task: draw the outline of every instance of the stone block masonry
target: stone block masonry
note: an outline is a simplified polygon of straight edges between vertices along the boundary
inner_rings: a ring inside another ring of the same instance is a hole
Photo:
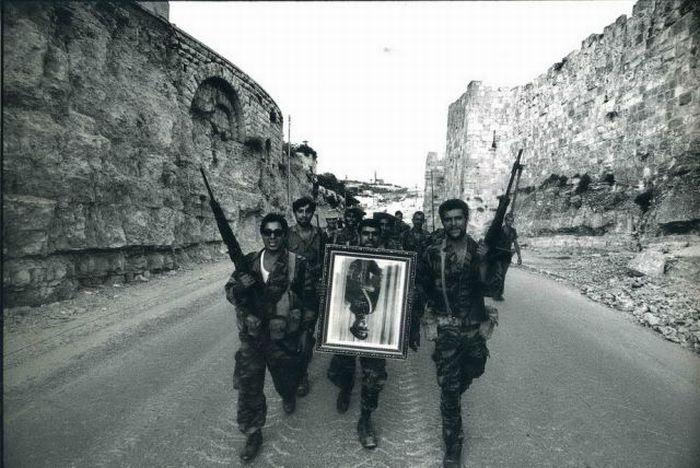
[[[437,211],[440,203],[444,201],[441,197],[445,190],[444,183],[445,178],[443,160],[439,159],[436,152],[429,152],[426,157],[425,186],[425,194],[423,198],[423,211],[426,217],[426,228],[432,231],[441,226]]]
[[[251,77],[192,37],[166,22],[167,14],[155,14],[133,2],[4,2],[3,31],[3,210],[3,300],[5,305],[34,305],[70,297],[80,284],[128,281],[145,273],[170,269],[189,258],[225,257],[198,167],[205,167],[216,195],[246,249],[256,237],[259,219],[268,210],[286,211],[288,165],[283,150],[283,116],[275,102]],[[291,195],[310,194],[312,175],[306,165],[292,164]]]
[[[466,93],[449,107],[445,168],[445,197],[462,197],[474,210],[474,223],[483,227],[493,217],[498,195],[504,191],[511,166],[519,148],[524,148],[524,170],[518,197],[519,228],[525,235],[633,233],[649,236],[678,233],[697,233],[700,229],[700,157],[700,81],[697,65],[700,43],[700,16],[698,2],[682,0],[641,0],[635,5],[632,17],[621,16],[600,34],[594,34],[583,40],[581,48],[566,56],[529,84],[512,88],[493,88],[476,81],[469,84]]]

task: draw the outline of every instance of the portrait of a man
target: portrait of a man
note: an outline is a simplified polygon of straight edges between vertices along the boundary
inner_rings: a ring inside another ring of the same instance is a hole
[[[410,312],[409,291],[412,286],[416,258],[408,253],[395,251],[390,255],[385,250],[357,247],[332,246],[326,273],[327,293],[322,314],[321,341],[320,350],[356,352],[402,353],[406,343],[406,329]]]

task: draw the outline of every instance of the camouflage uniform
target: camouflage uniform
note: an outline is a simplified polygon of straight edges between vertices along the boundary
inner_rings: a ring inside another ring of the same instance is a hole
[[[359,360],[362,371],[361,404],[362,412],[372,411],[378,407],[378,397],[385,384],[388,376],[386,370],[386,360],[381,358],[360,357]],[[350,393],[354,385],[354,378],[356,362],[356,357],[347,355],[334,355],[332,359],[328,372],[328,378],[343,391]]]
[[[417,258],[420,259],[423,252],[431,244],[431,237],[426,229],[417,230],[414,226],[407,231],[404,232],[401,241],[403,250],[408,251],[413,251],[417,253]],[[424,310],[424,304],[422,295],[417,295],[414,297],[413,312],[411,322],[410,336],[419,343],[420,341],[420,322],[423,316]]]
[[[325,246],[328,241],[327,234],[318,227],[314,227],[314,235],[309,239],[304,239],[299,233],[299,227],[296,225],[290,228],[287,237],[287,246],[289,250],[305,258],[310,273],[315,284],[321,280],[323,259]],[[307,342],[303,350],[301,371],[303,376],[306,373],[312,357],[315,343],[314,334],[318,316],[319,306],[318,298],[314,295],[312,299],[313,303],[309,310],[314,312],[313,315],[303,317],[303,328],[307,333]]]
[[[419,257],[431,241],[430,235],[427,230],[423,229],[418,230],[414,227],[413,227],[403,233],[401,237],[401,242],[403,250],[417,252]]]
[[[390,239],[380,239],[380,244],[377,248],[396,250],[402,250],[402,246],[401,243],[393,238],[388,238]]]
[[[394,231],[395,231],[394,235],[395,239],[399,240],[405,233],[411,229],[411,226],[402,220],[400,220],[396,219],[394,226]]]
[[[288,250],[282,250],[278,259],[270,272],[267,283],[263,283],[260,265],[262,251],[248,254],[246,259],[251,268],[250,274],[263,288],[255,306],[252,302],[249,291],[241,284],[239,272],[234,272],[225,286],[227,299],[236,306],[237,320],[241,345],[236,357],[239,389],[237,422],[242,433],[251,434],[262,428],[266,419],[267,406],[263,390],[266,366],[270,371],[275,389],[283,399],[291,399],[296,393],[300,375],[300,360],[298,348],[302,317],[313,304],[314,288],[313,280],[303,258],[294,254],[294,268],[291,285],[289,272],[290,256]]]
[[[346,226],[336,236],[334,244],[350,246],[351,245],[359,245],[359,234],[356,228]]]
[[[483,374],[488,353],[485,340],[479,332],[480,325],[488,320],[488,314],[485,308],[484,295],[489,286],[484,280],[483,260],[477,254],[478,245],[471,237],[467,236],[467,257],[461,262],[445,240],[439,240],[428,247],[423,254],[418,264],[417,287],[419,294],[427,303],[427,308],[437,323],[437,339],[432,357],[436,365],[438,383],[441,388],[441,410],[443,425],[443,437],[447,445],[462,441],[461,395],[469,386],[473,380]],[[443,285],[442,276],[442,254],[443,250],[445,268]],[[444,302],[446,294],[450,306]]]
[[[386,360],[381,358],[360,357],[359,360],[362,371],[361,404],[362,413],[374,411],[378,405],[378,398],[379,394],[383,388],[388,377],[386,370]],[[349,394],[354,386],[354,379],[356,363],[356,357],[349,355],[340,355],[336,354],[332,358],[327,374],[328,377],[340,390]],[[345,245],[358,245],[359,241],[359,235],[356,231],[356,240],[352,243]]]
[[[495,293],[495,297],[502,297],[504,292],[505,278],[508,269],[511,263],[513,254],[512,249],[513,244],[517,239],[517,231],[513,226],[504,225],[502,229],[502,234],[499,239],[499,243],[495,250],[494,258],[496,259],[496,274],[500,276],[498,279],[500,286]]]

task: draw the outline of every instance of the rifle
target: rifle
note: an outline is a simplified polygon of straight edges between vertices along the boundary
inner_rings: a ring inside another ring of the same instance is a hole
[[[221,236],[228,249],[229,256],[235,266],[236,270],[249,273],[250,269],[245,259],[245,257],[237,240],[225,217],[223,210],[215,198],[209,184],[203,168],[200,167],[200,171],[203,177],[210,199],[209,203],[212,210]]]
[[[520,179],[524,165],[521,164],[518,169],[517,177],[515,183],[515,187],[513,191],[513,195],[512,198],[510,205],[510,213],[514,215],[516,201],[517,193],[519,187]]]
[[[522,147],[519,151],[512,168],[510,178],[504,195],[500,199],[496,213],[483,241],[488,247],[493,248],[497,247],[502,234],[502,226],[507,207],[510,201],[509,196],[516,174],[519,174],[523,167],[520,162],[523,151]]]
[[[221,236],[228,249],[228,253],[230,258],[234,264],[236,271],[247,273],[251,273],[251,266],[246,259],[236,238],[226,219],[223,211],[221,207],[214,197],[203,168],[200,167],[200,171],[203,177],[210,199],[210,204]],[[257,281],[249,290],[246,301],[250,306],[253,311],[261,311],[265,310],[265,303],[261,289],[262,285]]]

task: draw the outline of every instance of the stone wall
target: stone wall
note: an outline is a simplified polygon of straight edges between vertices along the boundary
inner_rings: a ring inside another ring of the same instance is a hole
[[[442,201],[442,195],[445,191],[444,183],[445,179],[443,160],[438,158],[437,152],[429,152],[426,157],[426,161],[425,180],[424,184],[425,190],[423,200],[423,206],[422,211],[424,212],[426,220],[426,228],[432,230],[440,226],[437,212],[439,205]]]
[[[697,65],[700,30],[699,4],[685,0],[640,0],[634,7],[632,18],[620,17],[600,34],[593,34],[582,42],[581,49],[572,52],[530,83],[510,89],[485,86],[479,82],[470,83],[465,94],[449,107],[445,164],[446,186],[444,197],[463,197],[473,209],[475,223],[482,227],[491,219],[497,203],[496,196],[504,191],[513,161],[519,148],[524,148],[524,169],[517,201],[521,232],[531,235],[575,234],[598,235],[610,233],[652,235],[677,233],[697,233],[700,229],[700,158],[700,82]]]
[[[204,166],[216,195],[246,250],[257,237],[258,220],[268,210],[285,211],[287,202],[287,157],[282,151],[284,117],[275,102],[252,78],[190,36],[133,2],[11,2],[4,3],[3,163],[4,253],[3,292],[4,305],[37,304],[70,297],[80,284],[129,281],[148,272],[170,269],[189,258],[225,257],[198,168]],[[310,194],[312,175],[307,164],[292,164],[291,195]]]

